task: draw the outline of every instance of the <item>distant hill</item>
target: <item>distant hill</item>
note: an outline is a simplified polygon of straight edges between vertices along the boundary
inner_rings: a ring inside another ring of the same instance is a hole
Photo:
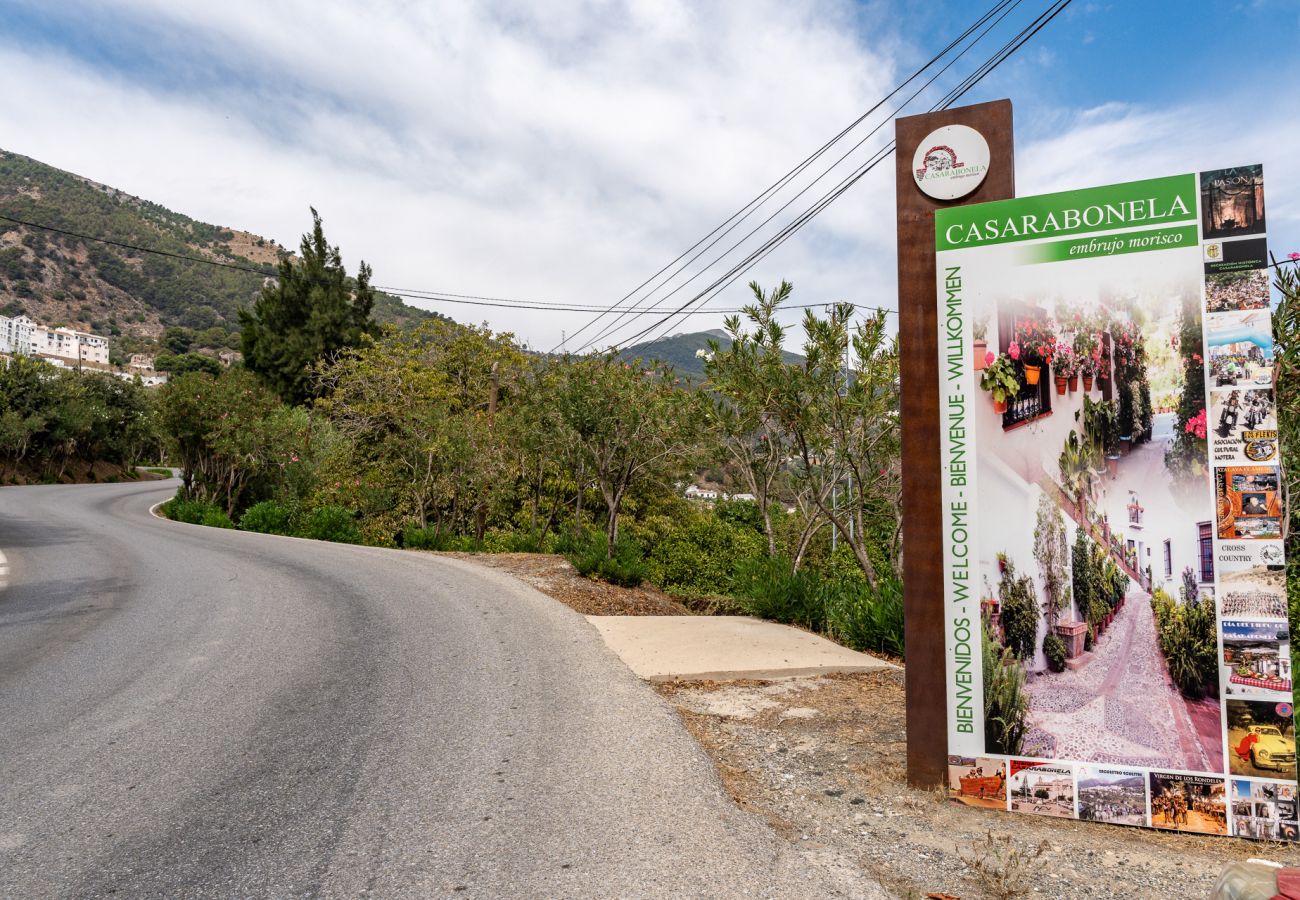
[[[709,340],[715,340],[724,351],[732,345],[727,333],[719,328],[707,331],[678,334],[635,345],[620,351],[620,357],[628,361],[639,358],[644,361],[657,360],[671,365],[676,372],[689,376],[696,382],[704,380],[704,360],[697,357],[697,351],[708,350]],[[786,362],[801,363],[805,360],[801,355],[786,351],[784,355]]]
[[[109,335],[120,353],[148,349],[166,326],[190,327],[204,336],[196,346],[238,346],[236,309],[251,303],[281,257],[292,251],[253,233],[200,222],[159,205],[14,153],[0,150],[0,215],[184,256],[197,256],[253,267],[265,275],[134,251],[0,221],[0,315],[26,314],[46,324],[59,324]],[[375,319],[400,325],[412,324],[435,315],[404,304],[400,299],[385,294],[376,300]],[[359,261],[353,256],[349,267],[354,270]],[[304,208],[304,231],[310,225]]]

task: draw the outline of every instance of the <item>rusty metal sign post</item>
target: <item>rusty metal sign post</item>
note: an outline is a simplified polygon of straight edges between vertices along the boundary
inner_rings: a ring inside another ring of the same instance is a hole
[[[1008,99],[896,119],[896,172],[899,316],[902,389],[903,469],[903,508],[905,599],[907,765],[908,781],[915,786],[931,787],[945,782],[947,746],[943,561],[940,483],[940,431],[938,373],[938,309],[936,300],[935,209],[1015,197],[1012,107]]]

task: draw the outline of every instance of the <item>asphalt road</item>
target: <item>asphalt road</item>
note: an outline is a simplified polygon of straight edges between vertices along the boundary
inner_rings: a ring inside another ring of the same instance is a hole
[[[277,897],[300,896],[455,897],[822,896],[831,890],[806,857],[726,799],[712,766],[667,706],[625,669],[580,616],[502,574],[424,554],[337,545],[183,525],[152,518],[147,510],[172,492],[175,483],[0,488],[0,551],[9,557],[9,585],[0,589],[0,897]]]

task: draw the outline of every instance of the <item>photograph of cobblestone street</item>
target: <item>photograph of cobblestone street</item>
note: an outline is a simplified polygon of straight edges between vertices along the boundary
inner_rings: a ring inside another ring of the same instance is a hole
[[[980,505],[999,510],[998,524],[985,540],[984,612],[1003,667],[984,691],[994,710],[985,716],[985,751],[1048,760],[1202,772],[1224,772],[1214,561],[1216,526],[1214,476],[1207,465],[1209,429],[1201,289],[1196,273],[1150,276],[1117,259],[1107,263],[1109,279],[1072,284],[1071,295],[1061,296],[1059,282],[995,301],[988,317],[1009,357],[1043,365],[1036,385],[1026,380],[1017,405],[979,417]],[[1070,387],[1072,373],[1094,376]],[[1012,703],[1023,703],[1019,719]]]
[[[1030,727],[1024,743],[1027,756],[1206,771],[1223,769],[1217,704],[1191,704],[1171,681],[1156,635],[1149,595],[1137,588],[1131,591],[1107,633],[1095,645],[1093,658],[1082,668],[1033,678],[1027,685]]]

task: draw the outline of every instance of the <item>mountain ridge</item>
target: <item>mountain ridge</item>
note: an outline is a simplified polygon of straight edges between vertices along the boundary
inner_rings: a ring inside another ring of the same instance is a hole
[[[105,184],[10,151],[0,149],[0,216],[143,248],[146,252],[0,220],[0,315],[25,314],[47,325],[64,325],[108,336],[117,356],[155,349],[167,326],[185,327],[199,334],[195,347],[238,348],[238,308],[251,306],[266,278],[274,276],[277,262],[294,254],[278,243],[248,231],[203,222]],[[374,313],[376,320],[405,327],[438,315],[406,304],[392,295],[378,294]],[[201,260],[224,263],[242,268],[215,266]]]

